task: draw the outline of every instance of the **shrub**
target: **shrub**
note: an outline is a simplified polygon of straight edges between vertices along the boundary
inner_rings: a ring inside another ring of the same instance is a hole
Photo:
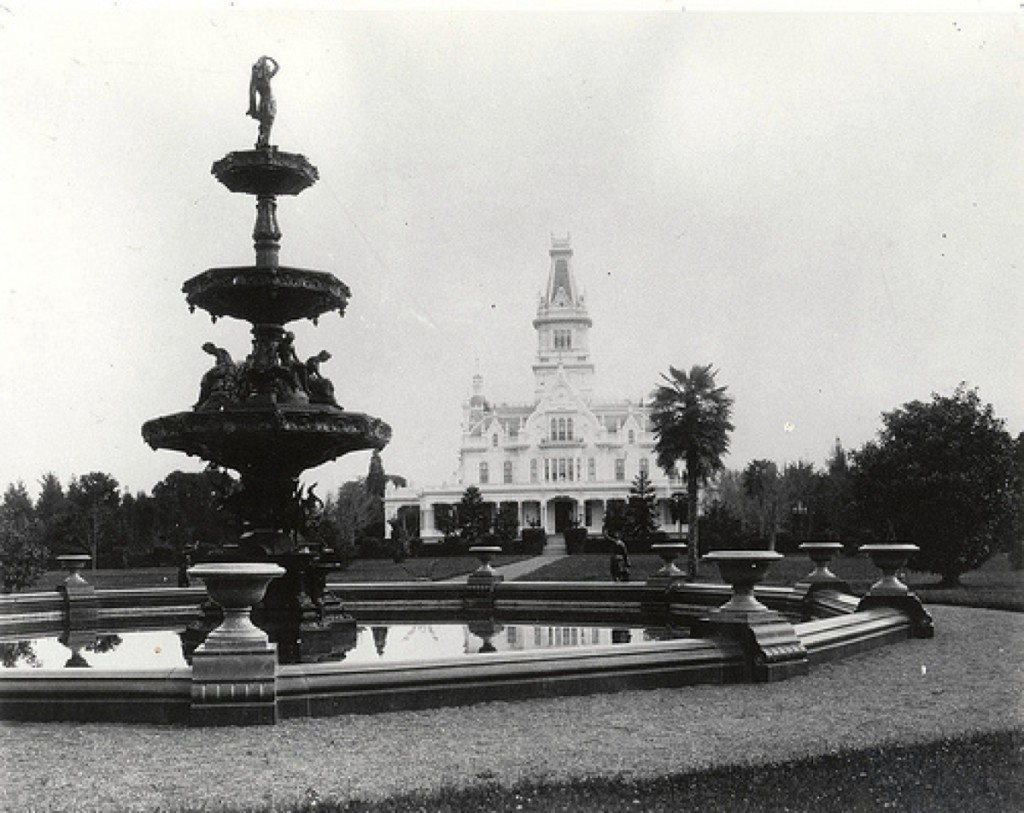
[[[542,555],[547,539],[546,533],[543,528],[535,528],[531,527],[523,530],[521,540],[522,553],[530,555]]]
[[[575,527],[565,530],[564,535],[568,554],[580,554],[585,552],[588,535],[587,529],[582,527]]]

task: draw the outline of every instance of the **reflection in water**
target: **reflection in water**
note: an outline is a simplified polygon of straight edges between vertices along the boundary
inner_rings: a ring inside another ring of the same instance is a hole
[[[504,624],[491,618],[482,618],[466,623],[377,624],[356,627],[341,647],[333,640],[330,659],[317,651],[313,662],[330,662],[353,666],[408,663],[480,657],[481,653],[510,652],[532,650],[582,649],[597,646],[626,646],[686,636],[686,631],[663,628],[613,627],[535,623]],[[77,640],[54,637],[0,644],[0,669],[58,668],[81,666],[128,671],[141,669],[176,668],[187,666],[178,630],[133,632],[99,636],[89,632]],[[68,649],[72,649],[72,659],[68,660]]]
[[[18,665],[39,668],[42,664],[35,651],[32,641],[10,642],[0,643],[0,666],[9,669],[18,667]]]

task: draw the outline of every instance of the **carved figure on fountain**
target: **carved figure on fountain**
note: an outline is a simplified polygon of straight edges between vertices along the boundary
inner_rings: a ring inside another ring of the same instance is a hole
[[[239,369],[227,350],[219,347],[210,342],[202,344],[202,349],[215,357],[215,365],[205,373],[201,381],[199,397],[193,409],[208,411],[218,410],[238,401],[238,385]]]
[[[334,384],[320,373],[320,364],[330,360],[332,356],[328,351],[323,350],[319,353],[307,359],[305,366],[307,373],[307,391],[311,404],[324,404],[341,408],[335,399]]]

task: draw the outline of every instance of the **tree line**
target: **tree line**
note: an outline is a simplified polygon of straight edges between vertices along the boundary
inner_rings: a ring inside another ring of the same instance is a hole
[[[933,394],[931,401],[911,401],[884,415],[876,438],[849,452],[837,440],[823,470],[803,461],[782,465],[760,458],[735,471],[722,463],[729,446],[732,400],[709,364],[686,371],[670,368],[651,400],[657,464],[682,478],[686,490],[673,496],[672,522],[689,526],[688,567],[695,574],[697,556],[711,548],[764,547],[789,551],[808,539],[833,539],[854,548],[865,541],[908,540],[922,549],[913,565],[937,573],[950,584],[997,551],[1008,551],[1019,566],[1024,564],[1024,433],[1014,438],[976,391],[962,384],[949,395]],[[0,501],[0,588],[7,592],[30,586],[60,553],[87,552],[96,568],[170,565],[195,545],[212,549],[236,539],[241,529],[220,504],[237,483],[228,471],[210,469],[198,473],[172,472],[148,493],[123,490],[112,475],[96,471],[72,478],[65,486],[52,472],[42,476],[35,501],[21,481],[7,486]],[[415,555],[419,545],[418,509],[404,507],[389,527],[383,518],[386,484],[405,485],[403,477],[386,474],[379,453],[373,452],[367,476],[348,482],[325,498],[322,515],[307,541],[333,551],[336,558]],[[515,504],[488,504],[472,486],[455,505],[435,505],[435,521],[452,553],[484,540],[530,552],[543,547],[543,529],[519,526]],[[642,472],[621,500],[608,501],[604,527],[643,547],[660,534],[653,487]]]

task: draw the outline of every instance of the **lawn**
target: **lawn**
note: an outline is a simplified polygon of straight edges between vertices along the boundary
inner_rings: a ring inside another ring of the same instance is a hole
[[[809,675],[771,684],[709,685],[527,700],[510,695],[467,707],[285,721],[272,728],[198,729],[158,725],[6,724],[0,737],[0,809],[15,811],[325,811],[651,811],[912,811],[950,813],[1023,809],[1021,750],[1024,745],[1024,615],[987,610],[935,606],[936,638],[906,641],[812,669]]]
[[[458,556],[411,558],[399,564],[389,559],[362,559],[352,562],[349,567],[331,577],[331,583],[352,582],[382,582],[432,580],[442,580],[468,574],[480,566],[479,560],[474,556]],[[154,568],[84,570],[81,574],[88,582],[101,589],[177,586],[177,569],[172,567]],[[67,577],[66,571],[52,570],[45,573],[31,590],[44,591],[53,589]],[[499,566],[531,557],[520,555],[497,556],[492,565]]]
[[[997,554],[976,570],[963,575],[961,586],[956,588],[938,588],[939,577],[934,574],[911,571],[904,574],[906,581],[926,603],[948,604],[1010,610],[1024,613],[1024,570],[1012,570],[1005,554]],[[610,579],[608,556],[600,554],[582,554],[556,560],[523,577],[526,581],[606,581]],[[846,580],[855,593],[862,594],[881,576],[867,556],[838,556],[830,568],[838,577]],[[772,566],[764,583],[771,585],[790,586],[808,574],[814,566],[803,554],[790,554]],[[662,567],[663,561],[655,555],[638,554],[631,556],[631,578],[635,581],[642,581]],[[721,582],[716,565],[706,562],[699,562],[698,580],[708,582]]]

